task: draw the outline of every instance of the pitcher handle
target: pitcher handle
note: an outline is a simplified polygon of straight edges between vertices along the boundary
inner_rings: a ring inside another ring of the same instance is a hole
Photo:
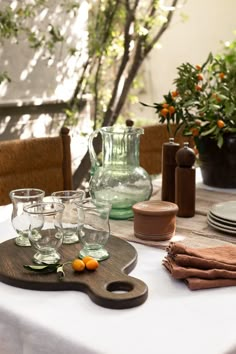
[[[99,134],[100,130],[98,129],[91,133],[91,135],[89,137],[88,143],[90,159],[91,161],[91,171],[92,175],[93,173],[100,165],[98,161],[97,157],[93,144],[93,139]]]

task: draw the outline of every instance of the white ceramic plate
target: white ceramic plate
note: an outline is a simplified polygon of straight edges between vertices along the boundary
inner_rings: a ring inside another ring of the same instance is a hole
[[[216,229],[222,232],[234,235],[236,235],[236,231],[231,230],[227,229],[222,226],[218,226],[214,223],[208,219],[207,220],[209,225],[215,229]]]
[[[225,229],[226,230],[232,231],[236,232],[236,225],[235,227],[231,226],[225,224],[220,222],[221,221],[216,221],[210,214],[210,212],[207,217],[208,217],[208,219],[212,224]]]
[[[236,222],[236,201],[227,201],[229,202],[225,202],[213,205],[210,211],[216,216],[230,221]]]
[[[232,227],[236,229],[236,222],[225,220],[227,219],[221,218],[216,216],[210,211],[208,214],[212,220],[213,221],[220,223],[222,225],[224,225],[228,227]]]

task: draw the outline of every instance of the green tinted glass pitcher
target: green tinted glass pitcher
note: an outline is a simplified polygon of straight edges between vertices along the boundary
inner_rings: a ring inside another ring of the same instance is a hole
[[[150,198],[152,191],[152,185],[150,175],[139,165],[139,149],[140,135],[144,133],[143,128],[125,127],[114,126],[110,127],[104,127],[93,132],[89,138],[89,151],[92,166],[90,184],[90,194],[93,199],[102,200],[106,200],[112,203],[110,218],[117,219],[126,219],[133,216],[132,206],[136,203]],[[93,145],[93,140],[100,132],[102,139],[102,161],[100,165]]]

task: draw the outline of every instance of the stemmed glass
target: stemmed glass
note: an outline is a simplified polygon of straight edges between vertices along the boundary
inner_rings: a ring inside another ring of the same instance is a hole
[[[78,202],[83,200],[85,196],[85,191],[79,189],[77,190],[71,190],[57,191],[52,194],[53,201],[63,203],[65,208],[63,213],[62,222],[64,235],[63,240],[63,244],[71,244],[75,243],[79,241],[77,226],[78,222],[77,211],[76,207],[74,203],[76,201]]]
[[[33,259],[34,262],[40,264],[54,264],[58,262],[61,257],[58,251],[59,247],[62,245],[63,237],[62,217],[64,208],[64,205],[61,203],[49,202],[41,202],[43,203],[33,204],[24,208],[25,212],[28,214],[29,220],[29,237],[30,241],[37,252],[34,254]]]
[[[24,207],[36,203],[41,202],[45,196],[45,192],[43,190],[34,188],[25,188],[21,189],[16,189],[11,191],[9,195],[13,205],[13,208],[11,217],[11,221],[14,228],[18,235],[15,239],[15,243],[19,246],[31,246],[28,236],[28,232],[29,224],[28,218],[24,211]]]
[[[109,217],[112,205],[112,204],[106,201],[98,201],[90,199],[86,199],[79,203],[75,203],[77,207],[78,213],[78,223],[79,239],[81,243],[82,247],[79,254],[79,257],[91,256],[99,261],[107,259],[109,256],[109,254],[105,247],[110,235],[110,230]]]

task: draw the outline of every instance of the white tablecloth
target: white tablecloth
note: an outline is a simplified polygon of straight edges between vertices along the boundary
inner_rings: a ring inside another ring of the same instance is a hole
[[[74,291],[64,291],[50,292],[25,290],[0,283],[0,354],[7,354],[130,354],[223,354],[236,353],[236,287],[223,288],[191,292],[182,282],[172,279],[161,263],[166,251],[134,243],[134,247],[138,250],[138,263],[131,275],[141,279],[149,286],[149,296],[145,303],[140,306],[131,309],[119,310],[107,309],[94,304],[86,294]],[[16,235],[8,219],[0,223],[1,242]]]

